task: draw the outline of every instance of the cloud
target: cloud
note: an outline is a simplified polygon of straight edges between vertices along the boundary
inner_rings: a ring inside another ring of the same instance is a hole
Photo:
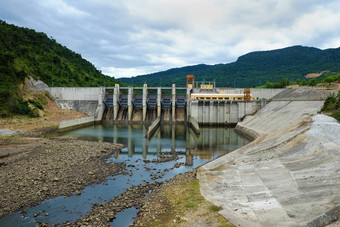
[[[340,46],[340,33],[339,29],[340,17],[340,2],[336,0],[323,1],[317,0],[259,0],[255,1],[249,0],[188,0],[184,1],[180,0],[86,0],[82,1],[70,0],[34,0],[30,1],[18,0],[0,0],[0,14],[2,19],[14,24],[35,29],[55,38],[58,42],[79,53],[106,74],[117,77],[132,76],[189,65],[201,63],[211,64],[233,62],[238,57],[251,51],[265,50],[281,48],[292,45],[299,45],[312,46],[320,48],[335,48]]]

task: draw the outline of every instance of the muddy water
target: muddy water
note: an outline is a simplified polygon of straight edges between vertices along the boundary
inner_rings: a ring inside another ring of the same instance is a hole
[[[107,160],[109,162],[126,162],[127,170],[128,174],[108,177],[106,181],[99,184],[88,186],[80,194],[69,197],[59,197],[46,200],[36,207],[26,208],[24,213],[18,212],[0,219],[0,226],[34,226],[40,222],[48,223],[50,225],[56,223],[62,224],[68,222],[72,222],[86,215],[91,209],[92,203],[101,203],[108,202],[116,196],[124,192],[129,187],[147,182],[167,180],[176,175],[197,167],[219,156],[234,150],[248,143],[247,139],[235,133],[233,128],[213,127],[205,128],[201,128],[201,134],[197,135],[189,128],[182,125],[162,126],[149,141],[143,137],[147,131],[147,127],[142,125],[97,125],[68,132],[60,136],[74,136],[80,139],[126,144],[126,146],[119,154]],[[137,211],[133,208],[117,213],[117,218],[111,224],[115,226],[126,226],[132,222]],[[166,153],[173,151],[178,152],[178,159],[166,162],[159,163],[149,162],[158,158],[161,153]]]

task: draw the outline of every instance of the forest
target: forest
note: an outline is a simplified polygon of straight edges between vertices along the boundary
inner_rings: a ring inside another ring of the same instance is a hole
[[[313,73],[318,73],[327,70],[330,72],[340,72],[340,48],[321,50],[313,47],[295,46],[285,48],[276,50],[251,52],[238,58],[236,62],[226,64],[208,65],[203,64],[171,69],[156,73],[128,78],[121,78],[120,81],[131,84],[141,84],[145,82],[151,86],[170,86],[173,82],[178,86],[185,86],[185,76],[189,74],[195,75],[195,81],[216,81],[216,85],[220,87],[253,87],[263,85],[268,81],[273,83],[280,82],[284,78],[290,81],[294,81],[298,79],[303,79],[306,74]]]
[[[4,21],[0,20],[0,111],[0,115],[5,116],[9,115],[13,112],[19,112],[17,106],[23,103],[18,94],[19,86],[28,76],[42,80],[50,86],[63,86],[70,87],[87,86],[91,87],[108,85],[113,87],[118,81],[114,78],[103,74],[98,70],[88,61],[79,54],[56,42],[53,38],[49,38],[46,34],[30,29],[8,24]]]

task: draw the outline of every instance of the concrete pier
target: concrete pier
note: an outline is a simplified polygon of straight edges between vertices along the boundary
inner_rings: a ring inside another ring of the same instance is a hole
[[[132,120],[133,104],[132,106],[133,92],[133,87],[129,87],[128,92],[128,121],[131,121]]]
[[[144,84],[143,87],[142,105],[142,109],[143,107],[142,112],[143,110],[142,120],[144,121],[146,120],[147,108],[147,84]]]
[[[113,98],[113,120],[116,120],[118,115],[119,107],[118,103],[118,99],[120,95],[119,84],[115,84]]]
[[[176,116],[175,117],[176,109],[176,85],[174,84],[172,84],[172,122],[175,122]]]
[[[161,89],[159,86],[157,89],[157,117],[160,118],[161,116]]]

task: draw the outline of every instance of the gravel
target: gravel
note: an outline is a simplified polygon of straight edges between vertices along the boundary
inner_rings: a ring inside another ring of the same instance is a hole
[[[29,206],[34,206],[46,199],[62,195],[69,196],[74,193],[79,194],[82,189],[89,185],[102,182],[109,176],[125,173],[125,163],[107,163],[105,160],[121,150],[123,146],[111,143],[93,142],[79,140],[67,138],[33,139],[31,143],[18,145],[12,144],[7,144],[0,140],[0,152],[6,152],[15,156],[19,153],[24,155],[18,155],[19,158],[10,159],[6,162],[2,162],[0,166],[0,195],[0,217]],[[25,152],[18,152],[14,150],[19,150]]]

